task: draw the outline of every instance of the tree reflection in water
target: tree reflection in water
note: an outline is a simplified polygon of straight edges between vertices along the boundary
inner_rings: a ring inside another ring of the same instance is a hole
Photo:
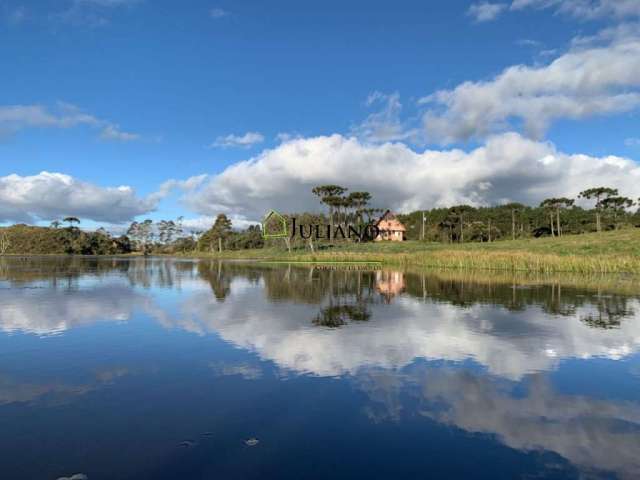
[[[14,286],[28,286],[41,281],[55,290],[79,291],[79,280],[125,278],[132,287],[180,288],[182,282],[204,280],[209,284],[216,300],[223,303],[230,293],[232,281],[242,279],[253,285],[262,284],[267,299],[272,302],[288,302],[320,306],[320,312],[312,320],[314,324],[337,327],[351,321],[365,321],[372,317],[367,305],[390,304],[402,295],[428,302],[441,302],[465,308],[486,304],[500,306],[514,312],[522,312],[533,306],[541,307],[545,313],[562,316],[574,316],[581,308],[580,319],[587,326],[602,329],[618,328],[624,318],[636,315],[631,305],[638,299],[637,282],[632,279],[623,283],[617,276],[585,277],[518,276],[507,273],[433,271],[429,272],[407,272],[395,270],[323,270],[316,267],[286,266],[235,262],[179,260],[167,258],[77,257],[14,257],[0,259],[0,278]]]

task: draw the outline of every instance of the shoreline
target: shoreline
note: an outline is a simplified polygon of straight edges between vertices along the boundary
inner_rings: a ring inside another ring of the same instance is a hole
[[[428,243],[416,241],[397,242],[343,243],[312,252],[304,248],[288,251],[283,246],[218,252],[188,251],[184,252],[158,251],[148,256],[153,257],[171,257],[189,259],[208,259],[253,262],[318,263],[331,263],[342,262],[353,263],[374,262],[383,266],[408,268],[531,273],[616,274],[640,275],[640,228],[549,238],[511,240],[488,243]],[[77,255],[37,253],[6,253],[1,258],[75,256]],[[140,252],[124,254],[76,256],[88,258],[132,258],[145,257]]]

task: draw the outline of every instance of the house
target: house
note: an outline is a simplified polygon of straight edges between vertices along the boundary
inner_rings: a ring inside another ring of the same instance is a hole
[[[380,218],[375,225],[376,225],[380,233],[373,239],[376,241],[388,240],[389,241],[404,241],[406,236],[405,234],[406,228],[389,209]]]

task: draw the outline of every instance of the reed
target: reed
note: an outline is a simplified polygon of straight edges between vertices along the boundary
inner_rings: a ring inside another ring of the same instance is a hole
[[[564,272],[582,274],[630,273],[640,275],[640,229],[622,231],[569,236],[558,239],[533,239],[497,242],[490,244],[468,244],[454,245],[413,242],[354,244],[338,245],[331,249],[313,253],[303,250],[290,252],[273,248],[205,254],[194,254],[188,256],[229,259],[280,260],[322,262],[374,261],[389,265],[412,267],[544,273]]]
[[[404,253],[374,253],[336,252],[316,254],[307,254],[286,256],[292,261],[333,261],[337,262],[360,261],[377,261],[388,265],[417,266],[435,268],[471,269],[532,272],[543,273],[559,272],[582,273],[640,273],[640,258],[634,257],[608,256],[610,255],[595,256],[542,254],[522,252],[479,252],[445,250],[441,251]]]

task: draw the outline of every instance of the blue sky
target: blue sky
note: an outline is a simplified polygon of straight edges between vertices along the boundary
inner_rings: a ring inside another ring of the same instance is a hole
[[[629,56],[629,70],[638,62],[638,2],[526,0],[509,2],[407,1],[242,2],[123,0],[12,1],[0,1],[0,57],[5,72],[0,78],[0,201],[0,221],[42,223],[64,214],[78,214],[89,222],[126,223],[135,217],[207,219],[223,210],[241,222],[258,218],[260,208],[316,205],[308,192],[313,182],[350,180],[349,186],[369,189],[386,205],[403,210],[463,200],[478,204],[515,199],[536,202],[536,195],[572,192],[592,185],[567,185],[588,174],[625,185],[638,172],[634,160],[640,157],[638,81],[612,79],[587,85],[608,63],[591,65],[598,56]],[[454,148],[465,154],[453,175],[457,191],[448,191],[444,177],[424,188],[437,194],[423,194],[417,186],[407,193],[399,186],[385,190],[375,178],[367,180],[362,164],[403,176],[403,159],[420,173],[438,168],[439,160],[425,157],[425,150],[446,156]],[[520,180],[529,189],[525,195],[502,187],[530,161],[540,161],[550,153],[580,174],[553,184],[543,181],[550,172]],[[492,99],[491,112],[460,97],[460,104],[434,102],[434,92],[453,92],[465,82],[490,84],[477,95]],[[505,146],[501,155],[484,152],[489,143],[506,142],[518,152],[532,148],[532,156],[511,167],[463,179],[467,165],[512,165]],[[508,92],[495,81],[503,71],[518,64],[530,70],[504,84],[522,83],[525,94]],[[260,170],[277,168],[273,192],[263,186],[271,180]],[[602,163],[611,155],[623,162],[618,173]],[[88,209],[81,195],[107,196]],[[558,75],[569,77],[584,68],[581,79],[564,81],[553,87]],[[182,182],[198,175],[202,179],[162,190],[165,181]],[[37,177],[43,171],[61,174],[66,180],[54,179]],[[134,190],[122,197],[110,190],[124,185]],[[59,209],[37,203],[48,194]],[[590,167],[580,164],[579,153],[593,157]],[[112,216],[107,211],[116,200],[123,211]],[[462,117],[471,117],[463,133],[456,131]],[[235,164],[254,158],[251,168],[234,168]],[[568,58],[559,73],[547,67]],[[308,176],[320,164],[333,168]],[[543,106],[536,103],[544,94],[550,98]],[[495,112],[499,105],[510,105],[505,113]],[[57,195],[78,200],[56,202]],[[433,116],[446,122],[434,127]],[[352,161],[346,152],[363,157]]]

